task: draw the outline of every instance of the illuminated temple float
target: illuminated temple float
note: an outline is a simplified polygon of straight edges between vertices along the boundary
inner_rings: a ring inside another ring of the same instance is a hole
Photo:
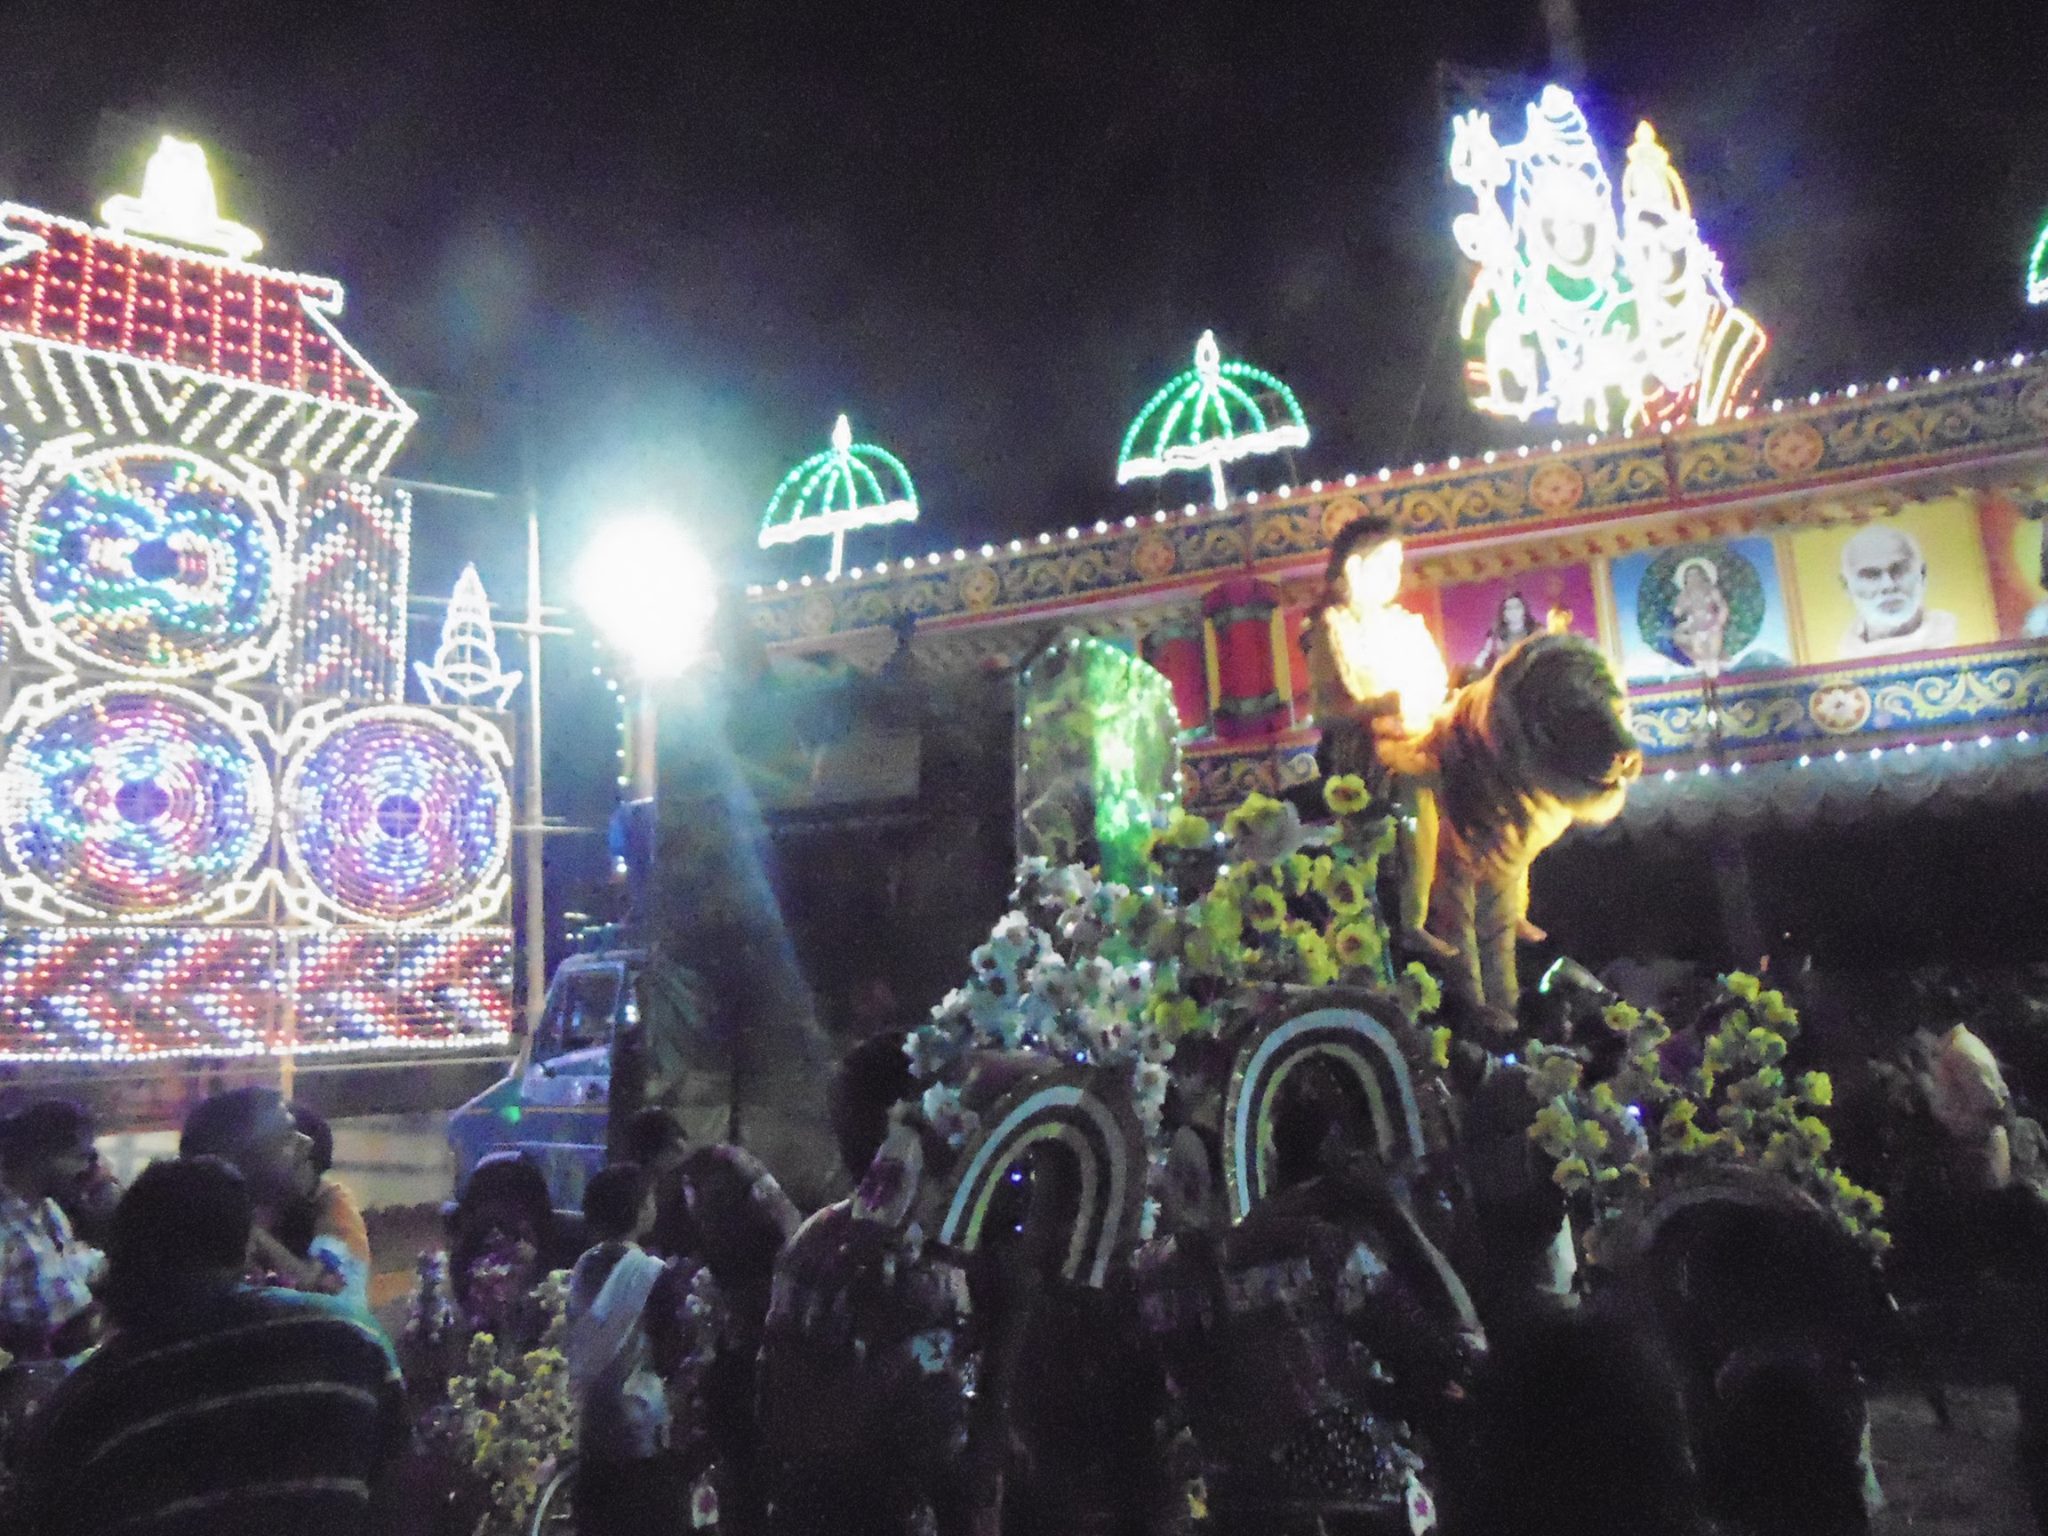
[[[494,716],[468,707],[426,708],[405,702],[409,499],[382,477],[416,415],[336,327],[343,292],[335,281],[250,264],[259,237],[220,216],[202,150],[168,137],[150,161],[141,195],[111,198],[97,227],[11,203],[0,206],[0,507],[7,535],[0,729],[0,1066],[279,1056],[502,1045],[510,1029],[507,742]]]
[[[1024,670],[1056,643],[1090,635],[1146,660],[1163,675],[1182,728],[1181,794],[1190,808],[1209,812],[1313,780],[1317,737],[1300,638],[1336,530],[1364,513],[1390,517],[1407,540],[1407,604],[1428,619],[1456,676],[1470,675],[1515,634],[1559,626],[1597,643],[1623,680],[1646,771],[1613,828],[1578,833],[1538,875],[1537,918],[1577,953],[1668,953],[1715,961],[1789,943],[1901,965],[1947,949],[2015,959],[2037,954],[2019,895],[2040,889],[2033,838],[2012,836],[2013,818],[2048,782],[2036,738],[2048,716],[2048,363],[2019,354],[1773,399],[1743,393],[1763,335],[1736,307],[1654,134],[1637,132],[1618,216],[1601,201],[1612,189],[1549,92],[1537,144],[1484,152],[1468,119],[1457,140],[1526,225],[1504,248],[1459,234],[1481,256],[1506,250],[1523,268],[1473,262],[1473,288],[1516,329],[1501,343],[1472,319],[1474,402],[1495,412],[1518,359],[1528,439],[1431,464],[1344,473],[1232,496],[1228,505],[1162,504],[979,548],[934,551],[826,580],[791,578],[751,589],[753,623],[775,656],[875,670],[898,653],[901,632],[924,676]],[[1561,178],[1592,226],[1602,318],[1554,301],[1594,291],[1530,242],[1531,202]],[[1657,324],[1623,258],[1656,240],[1668,253]],[[1689,313],[1690,342],[1669,329]],[[1597,417],[1562,426],[1567,408]]]

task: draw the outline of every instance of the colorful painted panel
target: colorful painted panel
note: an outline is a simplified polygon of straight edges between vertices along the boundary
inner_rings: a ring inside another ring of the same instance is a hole
[[[1794,534],[1788,541],[1809,658],[1818,662],[1859,661],[1987,643],[1998,638],[1997,617],[1974,500],[1960,496],[1906,506],[1892,516],[1856,525],[1813,529]]]
[[[1622,557],[1611,564],[1622,673],[1628,684],[1652,684],[1694,677],[1781,668],[1793,663],[1793,649],[1774,548],[1769,539],[1748,538],[1681,545]]]
[[[1861,389],[1760,406],[1746,416],[1705,427],[1488,452],[1477,459],[1352,475],[1273,497],[1247,494],[1219,513],[1190,504],[1127,516],[1120,530],[1107,523],[941,555],[835,583],[788,582],[751,590],[754,622],[767,642],[809,644],[868,628],[884,628],[902,616],[1001,621],[1020,611],[1067,609],[1160,583],[1255,566],[1262,571],[1319,566],[1335,528],[1361,508],[1393,516],[1412,540],[1575,523],[1611,514],[1698,509],[1742,497],[1801,492],[1848,479],[2040,449],[2048,439],[2048,369],[2017,355],[2010,361]]]
[[[1981,731],[2037,719],[2048,707],[2048,658],[2037,647],[1926,661],[1907,659],[1843,672],[1734,679],[1720,688],[1710,723],[1701,694],[1688,690],[1631,700],[1632,726],[1647,756],[1690,756],[1716,735],[1724,748],[1784,750],[1806,746],[1815,752],[1871,750],[1868,737],[1876,734],[1929,737],[1942,730]]]
[[[1981,494],[1977,503],[2001,638],[2048,639],[2048,546],[2042,535],[2048,527],[2048,480]]]
[[[1448,585],[1438,591],[1439,633],[1454,675],[1473,676],[1489,670],[1506,650],[1523,637],[1544,631],[1554,614],[1565,629],[1597,642],[1600,638],[1593,574],[1589,565],[1568,565],[1527,571],[1514,576]]]

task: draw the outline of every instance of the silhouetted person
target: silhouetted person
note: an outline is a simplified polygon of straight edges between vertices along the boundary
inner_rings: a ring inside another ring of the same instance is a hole
[[[296,1128],[310,1143],[301,1196],[280,1213],[272,1233],[289,1253],[324,1268],[329,1278],[322,1290],[339,1285],[339,1292],[367,1308],[368,1286],[373,1264],[365,1217],[352,1191],[332,1175],[335,1136],[325,1117],[301,1104],[287,1105]]]
[[[1681,1395],[1674,1375],[1648,1335],[1600,1311],[1584,1308],[1576,1312],[1528,1313],[1491,1342],[1490,1358],[1474,1389],[1480,1424],[1475,1486],[1464,1501],[1462,1528],[1495,1536],[1696,1536],[1702,1531]]]
[[[181,1157],[215,1157],[235,1167],[245,1180],[255,1217],[248,1261],[251,1279],[299,1290],[342,1296],[367,1312],[370,1263],[367,1240],[352,1201],[345,1202],[354,1223],[346,1234],[337,1229],[305,1251],[295,1251],[287,1240],[294,1235],[295,1214],[320,1198],[321,1179],[314,1160],[315,1140],[301,1129],[289,1105],[274,1089],[249,1086],[212,1095],[188,1115],[179,1144]]]
[[[61,1202],[81,1191],[97,1164],[89,1117],[74,1104],[53,1100],[33,1104],[0,1123],[0,1349],[30,1361],[69,1355],[90,1344],[95,1315],[92,1287],[104,1267],[101,1255],[76,1237]]]
[[[532,1289],[558,1262],[571,1263],[574,1254],[558,1254],[554,1216],[545,1177],[535,1164],[519,1152],[487,1155],[474,1169],[449,1220],[448,1284],[465,1327],[529,1344],[537,1340],[543,1318],[529,1300]]]
[[[246,1285],[243,1272],[254,1220],[246,1180],[215,1158],[155,1163],[138,1177],[115,1212],[105,1296],[115,1328],[107,1342],[61,1387],[41,1414],[25,1477],[24,1526],[30,1536],[100,1536],[130,1530],[173,1536],[364,1536],[385,1527],[372,1510],[373,1489],[408,1439],[401,1381],[389,1344],[372,1324],[334,1297]]]
[[[577,1405],[579,1462],[574,1503],[578,1530],[585,1536],[650,1536],[675,1526],[680,1504],[663,1453],[668,1437],[668,1409],[648,1338],[648,1309],[666,1272],[662,1262],[639,1246],[654,1224],[653,1198],[642,1169],[623,1162],[601,1170],[586,1186],[583,1217],[594,1244],[578,1261],[571,1277],[564,1345],[570,1384]]]

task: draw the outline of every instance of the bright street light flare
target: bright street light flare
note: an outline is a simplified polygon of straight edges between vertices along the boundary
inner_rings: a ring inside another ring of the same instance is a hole
[[[604,527],[586,549],[576,569],[574,585],[577,600],[609,643],[625,654],[643,682],[675,678],[703,656],[717,600],[716,583],[711,566],[671,520],[653,513],[616,521]]]

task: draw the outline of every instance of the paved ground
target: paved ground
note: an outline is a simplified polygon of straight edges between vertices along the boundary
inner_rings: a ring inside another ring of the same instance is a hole
[[[1871,1403],[1873,1446],[1888,1505],[1875,1528],[1883,1536],[2035,1536],[2036,1531],[2015,1466],[2016,1405],[2011,1390],[2001,1387],[1950,1385],[1948,1394],[1953,1423],[1943,1430],[1924,1396],[1893,1390],[1880,1392]]]
[[[416,1263],[419,1253],[444,1246],[445,1240],[440,1205],[434,1204],[373,1211],[368,1218],[376,1274],[373,1278],[371,1300],[380,1322],[395,1336],[402,1329],[416,1278]]]

